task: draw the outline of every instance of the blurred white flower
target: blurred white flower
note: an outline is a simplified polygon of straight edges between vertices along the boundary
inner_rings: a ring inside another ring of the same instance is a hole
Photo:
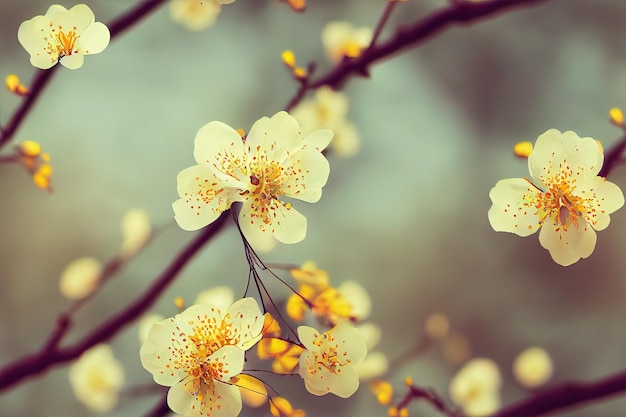
[[[538,347],[530,347],[522,352],[515,358],[513,366],[513,372],[516,379],[522,386],[533,388],[538,387],[546,383],[552,375],[553,371],[553,365],[551,357],[545,350]]]
[[[179,198],[173,205],[176,220],[181,228],[188,230],[196,230],[213,222],[236,201],[242,203],[239,215],[239,225],[243,233],[252,246],[266,234],[270,234],[283,243],[297,243],[305,238],[307,226],[306,218],[289,204],[282,201],[282,195],[312,203],[319,200],[329,175],[329,164],[321,152],[333,138],[330,130],[319,130],[303,138],[300,127],[295,119],[285,112],[279,112],[271,118],[263,117],[255,123],[245,139],[235,130],[221,122],[211,122],[200,129],[195,139],[194,156],[198,164],[180,172],[177,177]]]
[[[59,287],[61,294],[67,298],[76,300],[84,298],[91,294],[98,286],[102,269],[102,265],[97,259],[89,257],[83,257],[74,260],[67,265],[63,271],[60,278]]]
[[[319,333],[316,329],[305,326],[298,327],[298,337],[306,349],[301,355],[299,362],[300,368],[299,372],[305,382],[306,390],[315,395],[324,395],[331,392],[340,397],[345,398],[350,397],[359,387],[359,377],[355,366],[364,359],[367,353],[367,348],[362,334],[354,327],[349,324],[345,320],[341,320],[336,326],[324,333]]]
[[[356,365],[358,374],[361,381],[371,380],[379,377],[386,373],[388,369],[388,360],[385,354],[379,351],[372,351],[379,343],[382,334],[380,326],[370,322],[357,325],[356,327],[363,336],[368,350],[367,355],[363,361]]]
[[[332,61],[337,62],[341,61],[344,57],[355,58],[359,56],[364,49],[368,47],[373,37],[373,33],[371,29],[367,27],[361,28],[355,28],[351,23],[342,21],[336,21],[327,23],[322,32],[322,42],[327,54]]]
[[[195,304],[202,304],[215,306],[225,310],[231,305],[233,304],[235,297],[233,289],[229,287],[225,286],[219,286],[203,291],[198,294],[194,303]]]
[[[121,224],[121,230],[123,239],[120,254],[123,257],[129,257],[134,255],[146,245],[151,237],[152,227],[148,213],[142,209],[134,209],[129,211],[123,216]]]
[[[115,407],[118,401],[118,393],[124,381],[124,368],[115,358],[111,349],[108,345],[97,345],[82,354],[77,361],[70,366],[69,373],[70,384],[77,399],[93,412],[102,413],[109,411]]]
[[[489,195],[493,204],[487,216],[494,230],[514,233],[525,238],[540,229],[539,240],[542,246],[549,251],[554,261],[560,265],[567,266],[591,255],[596,245],[596,231],[604,230],[610,223],[609,215],[624,206],[624,195],[618,186],[597,175],[603,166],[603,154],[594,139],[580,137],[572,131],[562,133],[555,129],[550,129],[539,137],[528,159],[530,178],[505,179],[498,182]]]
[[[300,124],[302,127],[303,136],[319,129],[329,129],[333,131],[334,135],[329,147],[335,155],[342,157],[350,157],[356,154],[360,147],[360,139],[358,131],[355,125],[347,119],[349,104],[348,98],[343,92],[336,92],[327,86],[323,86],[315,92],[314,97],[302,101],[292,109],[291,114]]]
[[[250,297],[236,301],[227,311],[216,306],[194,305],[172,318],[157,323],[152,326],[147,339],[140,351],[140,357],[144,368],[152,374],[156,383],[171,387],[168,393],[167,401],[170,408],[175,412],[186,415],[209,415],[213,417],[234,417],[240,412],[242,405],[240,390],[230,382],[243,370],[245,350],[249,349],[260,339],[264,318],[256,301]]]
[[[221,3],[215,0],[172,0],[170,3],[170,14],[173,21],[180,23],[189,30],[195,31],[199,31],[207,28],[214,24],[221,10]]]
[[[460,407],[467,416],[476,417],[490,415],[498,409],[500,404],[500,393],[501,379],[500,372],[496,364],[492,360],[484,358],[477,358],[469,361],[461,368],[453,378],[450,384],[450,395],[452,400]]]
[[[144,315],[139,319],[138,324],[138,336],[141,343],[143,343],[147,340],[148,334],[150,330],[154,324],[163,320],[165,318],[161,314],[152,312],[154,313],[148,313]]]
[[[108,46],[110,39],[110,32],[106,25],[95,21],[95,16],[89,7],[84,4],[79,4],[68,10],[60,5],[51,5],[44,16],[40,15],[22,23],[18,30],[18,40],[30,55],[31,65],[41,69],[47,69],[59,62],[64,66],[71,69],[76,69],[82,67],[85,55],[101,53]]]

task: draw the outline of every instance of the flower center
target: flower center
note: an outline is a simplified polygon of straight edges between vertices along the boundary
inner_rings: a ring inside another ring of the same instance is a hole
[[[57,49],[59,56],[67,56],[72,55],[75,43],[78,38],[79,37],[75,31],[70,31],[66,34],[62,31],[58,31],[60,32],[56,35],[56,39],[58,43]]]
[[[345,363],[340,362],[340,357],[338,351],[338,347],[339,343],[335,342],[335,336],[334,338],[330,332],[316,336],[316,337],[313,343],[320,348],[317,352],[314,352],[314,363],[320,370],[322,366],[334,374],[339,374],[343,366],[350,363],[350,359],[345,358]],[[316,373],[313,368],[310,373]]]
[[[275,207],[279,195],[282,194],[281,188],[283,168],[279,163],[272,161],[270,162],[262,162],[250,164],[250,184],[248,190],[253,201],[252,208],[252,215],[261,218],[265,224],[271,224],[271,218],[268,211]]]

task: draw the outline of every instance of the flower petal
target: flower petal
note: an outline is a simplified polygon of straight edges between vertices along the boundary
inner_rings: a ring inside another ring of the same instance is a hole
[[[102,52],[108,45],[110,41],[110,32],[107,26],[100,22],[94,22],[88,26],[84,32],[80,36],[79,40],[77,40],[78,48],[80,48],[80,52],[85,55],[96,54]]]
[[[170,389],[168,393],[167,400],[169,406],[174,412],[188,416],[230,417],[238,415],[242,408],[241,397],[238,389],[233,385],[223,383],[218,381],[214,381],[210,385],[199,379],[193,379],[185,383],[181,382]]]
[[[259,307],[258,302],[253,298],[249,297],[237,301],[229,308],[228,312],[231,318],[233,329],[237,329],[240,336],[240,340],[236,347],[246,350],[253,346],[261,337],[261,331],[263,327],[264,320],[264,316]]]
[[[525,237],[535,233],[539,227],[539,221],[534,204],[539,192],[536,188],[525,179],[516,178],[500,180],[490,192],[489,195],[493,204],[488,213],[489,222],[494,230],[514,233],[520,236]]]
[[[195,165],[180,172],[177,177],[177,186],[180,199],[174,202],[172,206],[175,214],[175,219],[182,229],[191,231],[199,229],[215,221],[221,213],[229,208],[233,202],[242,199],[229,183],[223,181],[215,176],[211,169],[203,165]]]
[[[298,243],[304,239],[306,235],[307,225],[307,219],[300,213],[292,207],[282,203],[277,207],[275,219],[271,222],[274,229],[274,237],[279,241],[288,244]]]
[[[76,69],[81,68],[84,62],[84,56],[81,54],[71,54],[73,55],[63,56],[59,61],[63,66],[69,69]]]
[[[249,155],[254,156],[260,151],[266,151],[268,159],[277,161],[280,163],[284,162],[288,156],[300,149],[304,144],[300,126],[296,119],[284,111],[280,111],[270,118],[264,117],[255,122],[246,138],[246,148]]]
[[[602,177],[596,176],[585,182],[585,187],[577,194],[588,198],[593,194],[593,198],[589,201],[589,206],[587,212],[587,216],[594,229],[598,231],[603,230],[609,225],[610,219],[609,214],[613,213],[624,205],[624,196],[620,188],[615,184],[606,180]]]
[[[557,174],[563,170],[572,169],[572,176],[578,176],[584,179],[596,176],[602,167],[603,161],[603,155],[594,139],[590,138],[580,138],[574,131],[561,132],[555,129],[551,129],[538,137],[534,148],[528,160],[529,169],[532,179],[547,184],[545,179]]]
[[[567,266],[576,262],[582,258],[586,258],[591,255],[595,247],[597,238],[595,231],[584,221],[576,228],[568,217],[567,224],[567,231],[562,227],[558,227],[548,224],[544,224],[540,231],[539,240],[542,246],[549,251],[551,256],[555,262],[563,266]]]
[[[175,321],[170,318],[153,324],[148,333],[147,339],[142,346],[140,350],[140,357],[143,367],[152,374],[156,383],[165,386],[171,386],[179,382],[187,376],[186,371],[180,367],[176,366],[177,360],[174,350],[170,349],[171,341],[172,336],[177,334]]]
[[[243,141],[240,135],[231,127],[219,121],[213,121],[200,128],[194,140],[194,156],[197,162],[210,168],[217,173],[221,173],[220,179],[226,181],[233,179],[232,185],[244,189],[249,179]]]
[[[307,350],[312,350],[316,348],[316,347],[313,343],[316,337],[318,337],[320,333],[314,328],[307,326],[300,326],[297,328],[298,338]]]
[[[286,176],[282,186],[285,196],[299,199],[311,203],[317,202],[321,198],[322,192],[322,188],[326,183],[328,179],[330,171],[330,167],[328,161],[319,151],[304,149],[293,154],[289,159],[291,163],[285,168],[285,173],[292,173],[292,175]]]

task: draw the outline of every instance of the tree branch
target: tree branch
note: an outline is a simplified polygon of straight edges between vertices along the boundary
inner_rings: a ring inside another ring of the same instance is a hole
[[[0,148],[7,144],[13,137],[39,97],[57,70],[58,64],[50,69],[46,70],[38,70],[33,77],[29,87],[29,92],[9,120],[8,124],[1,129],[0,134]],[[111,34],[111,40],[123,32],[155,10],[159,5],[163,4],[167,0],[145,0],[124,14],[114,20],[107,25]]]
[[[226,223],[229,216],[225,211],[216,221],[204,229],[179,252],[169,265],[154,281],[144,294],[129,304],[126,308],[110,318],[74,344],[60,349],[55,345],[57,334],[62,334],[63,330],[55,329],[49,339],[38,352],[27,356],[12,363],[0,370],[0,391],[8,388],[24,378],[43,372],[55,365],[67,362],[77,358],[84,352],[95,345],[104,342],[112,337],[147,311],[150,307],[193,257],[203,246],[217,234]],[[60,322],[58,326],[64,325]]]
[[[626,370],[619,373],[614,374],[594,382],[580,383],[569,383],[542,391],[529,398],[507,406],[490,417],[526,417],[531,416],[535,417],[562,410],[573,406],[582,404],[591,401],[596,401],[611,396],[621,394],[626,394]]]

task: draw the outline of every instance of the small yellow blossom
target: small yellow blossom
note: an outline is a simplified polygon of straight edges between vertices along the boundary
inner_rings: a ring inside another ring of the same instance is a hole
[[[231,383],[235,384],[239,389],[243,403],[250,407],[256,408],[266,403],[268,399],[268,394],[264,383],[257,378],[246,374],[240,374],[231,379]]]
[[[185,306],[185,301],[183,297],[177,297],[174,299],[174,303],[175,307],[182,310]]]
[[[376,397],[379,404],[384,405],[389,405],[393,397],[393,386],[389,382],[382,380],[377,380],[370,383],[370,387],[372,391]]]
[[[477,358],[470,361],[461,368],[453,378],[450,384],[450,395],[452,400],[460,407],[467,416],[476,417],[490,415],[498,409],[500,404],[500,393],[501,379],[500,372],[496,364],[492,360],[483,358]]]
[[[514,145],[513,151],[515,155],[516,156],[522,158],[528,158],[530,155],[533,149],[533,145],[531,142],[527,141],[522,141],[524,142],[519,142]]]
[[[302,12],[305,10],[306,6],[306,0],[278,0],[288,3],[290,7],[294,10],[298,12]]]
[[[124,381],[124,368],[115,358],[111,349],[108,345],[97,345],[82,354],[77,361],[70,366],[69,379],[74,393],[79,401],[85,405],[89,410],[99,413],[104,413],[113,409],[118,401],[118,393]]]
[[[252,246],[266,235],[272,235],[280,242],[290,244],[302,241],[306,235],[307,219],[289,204],[283,201],[283,197],[293,198],[312,203],[319,201],[331,169],[322,152],[328,145],[333,135],[330,130],[319,130],[303,138],[300,127],[295,119],[286,112],[279,112],[271,118],[264,117],[256,122],[244,140],[234,129],[220,122],[212,122],[201,128],[196,137],[194,155],[198,164],[180,172],[177,177],[179,198],[173,205],[176,221],[183,230],[197,230],[213,222],[235,202],[242,202],[238,217],[238,222],[243,234]]]
[[[51,178],[53,170],[50,161],[50,157],[48,153],[42,153],[40,144],[30,140],[26,140],[16,146],[16,154],[13,158],[31,174],[33,181],[39,188],[51,191]]]
[[[82,257],[70,262],[63,271],[60,278],[59,287],[61,294],[70,299],[76,300],[84,298],[91,294],[98,286],[102,269],[102,265],[97,259],[89,257]]]
[[[624,205],[624,195],[619,187],[598,175],[602,167],[604,157],[594,139],[580,137],[572,131],[562,133],[554,128],[538,137],[534,149],[528,159],[530,178],[514,178],[499,181],[489,194],[492,204],[488,214],[489,222],[495,231],[509,232],[525,237],[539,231],[539,241],[558,265],[567,266],[591,255],[596,245],[596,231],[604,230],[610,223],[610,215]]]
[[[121,223],[121,230],[123,240],[119,255],[125,258],[133,256],[141,250],[149,241],[152,233],[152,226],[147,212],[142,209],[133,209],[124,214]]]
[[[296,65],[296,61],[295,54],[289,50],[284,50],[281,55],[283,62],[289,69],[291,69],[294,75],[298,79],[303,79],[307,77],[308,73],[304,68],[298,67]]]
[[[523,351],[515,358],[513,366],[513,372],[516,379],[522,386],[533,388],[538,387],[546,383],[552,375],[553,371],[553,365],[551,357],[545,350],[538,347],[532,347]]]
[[[278,417],[305,417],[306,415],[304,411],[299,409],[294,410],[290,402],[286,399],[282,397],[275,397],[270,400],[270,411],[273,416]]]
[[[18,30],[18,40],[30,55],[31,65],[41,69],[48,69],[59,62],[64,66],[71,69],[80,68],[83,64],[85,55],[101,53],[108,46],[110,39],[110,31],[103,23],[95,22],[95,16],[89,7],[84,4],[79,4],[68,10],[60,5],[51,5],[44,16],[40,15],[22,23]]]
[[[611,123],[616,126],[620,127],[624,127],[625,121],[623,113],[621,109],[619,108],[611,108],[609,112],[610,120]]]
[[[340,21],[336,21],[327,23],[322,32],[322,42],[327,54],[332,61],[337,62],[341,61],[344,57],[351,58],[356,58],[360,55],[362,51],[368,47],[373,37],[373,33],[371,29],[366,27],[362,28],[355,28],[351,23]]]
[[[306,349],[300,357],[300,374],[304,380],[306,389],[312,394],[321,396],[331,392],[340,397],[345,398],[349,397],[358,389],[359,383],[358,374],[355,366],[364,359],[367,353],[367,349],[364,338],[359,331],[342,319],[336,326],[324,333],[320,333],[314,328],[303,326],[298,327],[298,337]]]
[[[14,74],[9,74],[5,79],[5,84],[8,91],[16,95],[21,96],[25,96],[28,92],[28,88],[22,84],[21,84],[20,80],[18,76]]]

